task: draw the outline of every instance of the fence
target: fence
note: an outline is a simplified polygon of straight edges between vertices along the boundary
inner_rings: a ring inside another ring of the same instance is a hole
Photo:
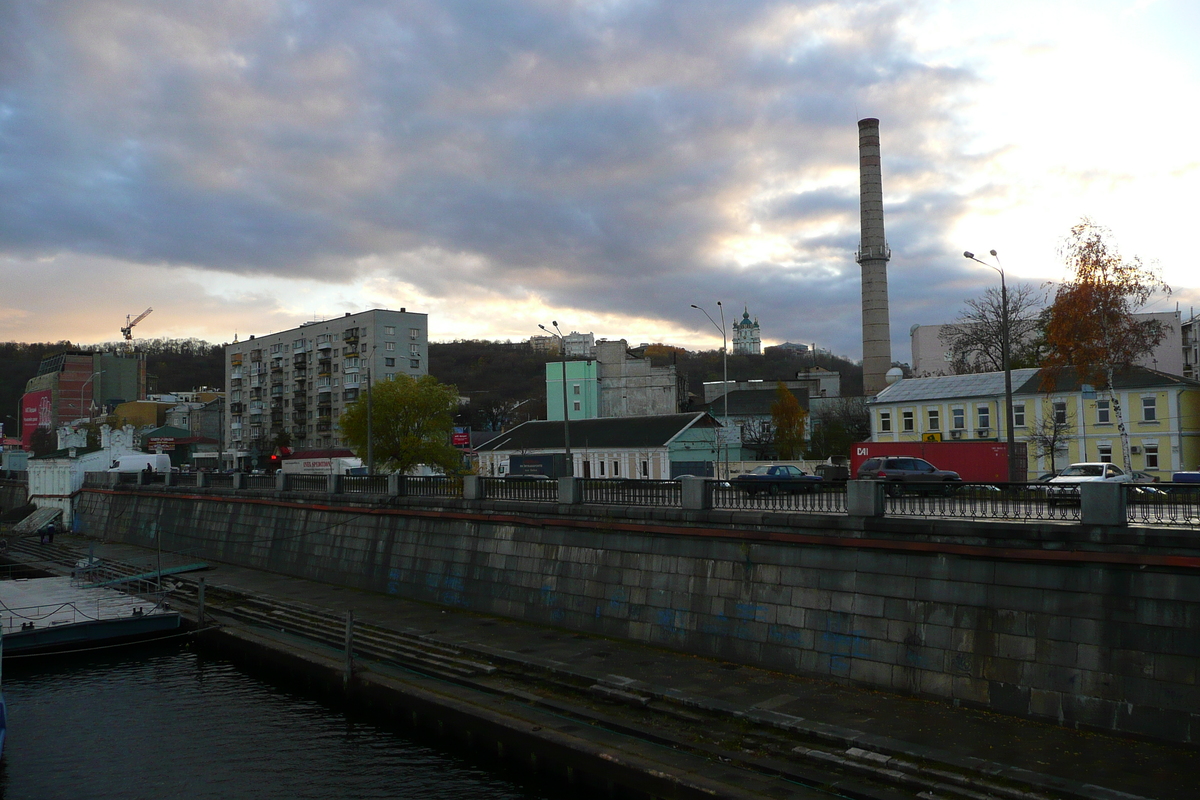
[[[822,484],[818,483],[790,484],[783,482],[757,483],[739,487],[736,482],[716,482],[711,485],[711,503],[714,508],[731,509],[756,509],[778,511],[794,511],[829,514],[846,513],[846,484]]]
[[[467,497],[514,501],[736,510],[840,515],[849,513],[847,484],[838,482],[793,484],[787,482],[755,484],[752,491],[738,481],[691,478],[695,492],[685,506],[683,481],[576,478],[573,484],[560,484],[559,479],[474,477],[476,489]],[[1078,487],[1030,483],[951,483],[930,484],[910,483],[866,484],[880,495],[876,512],[855,511],[860,514],[937,519],[990,520],[1079,523],[1088,519]],[[289,491],[328,494],[332,491],[353,494],[442,498],[464,497],[463,478],[442,476],[337,476],[296,474],[281,476],[205,473],[201,482],[197,474],[173,474],[169,480],[174,485],[273,491],[282,483]],[[1124,484],[1117,516],[1132,525],[1200,527],[1200,485],[1196,484]],[[84,486],[98,488],[131,483],[145,483],[149,477],[139,473],[90,473],[84,477]],[[1107,520],[1088,524],[1118,524]]]
[[[1030,521],[1080,521],[1081,507],[1078,492],[1062,491],[1041,483],[953,483],[932,484],[906,483],[887,484],[886,514],[903,516]]]
[[[1158,483],[1146,485],[1126,485],[1126,506],[1127,518],[1130,523],[1151,526],[1173,525],[1200,528],[1200,484],[1169,484]]]
[[[484,492],[483,496],[489,499],[518,500],[548,502],[558,502],[558,479],[514,476],[501,478],[484,477],[479,479]]]
[[[625,479],[581,479],[582,491],[582,501],[586,503],[678,507],[682,506],[682,490],[680,481]]]

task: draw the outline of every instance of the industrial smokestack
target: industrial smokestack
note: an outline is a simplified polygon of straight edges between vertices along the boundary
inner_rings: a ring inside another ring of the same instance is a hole
[[[884,230],[879,127],[879,119],[867,118],[859,121],[861,241],[856,260],[862,267],[862,283],[863,380],[865,396],[873,396],[887,387],[886,375],[891,366],[890,331],[887,280],[887,263],[890,257]]]

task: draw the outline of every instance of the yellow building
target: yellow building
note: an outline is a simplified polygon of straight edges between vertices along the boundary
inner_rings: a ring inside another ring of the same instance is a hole
[[[114,408],[112,416],[116,418],[118,425],[123,426],[127,424],[132,425],[139,429],[147,427],[156,428],[165,425],[166,411],[179,404],[172,402],[159,402],[142,400],[123,403],[118,405]]]
[[[1118,424],[1118,403],[1130,438],[1130,468],[1168,481],[1174,471],[1200,469],[1200,382],[1137,367],[1116,373],[1112,392],[1081,385],[1073,369],[1063,370],[1046,386],[1041,369],[1012,370],[1014,432],[1016,441],[1028,443],[1028,478],[1083,461],[1109,461],[1125,466]],[[870,402],[872,441],[1006,441],[1004,372],[908,379],[895,382]]]

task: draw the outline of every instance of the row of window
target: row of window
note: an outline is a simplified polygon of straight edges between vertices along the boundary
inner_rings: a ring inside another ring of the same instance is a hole
[[[1154,395],[1141,398],[1141,422],[1157,422],[1157,399]],[[1096,400],[1095,425],[1112,424],[1110,400]],[[976,429],[991,429],[991,407],[987,404],[976,405]],[[966,409],[962,407],[951,408],[951,430],[964,430],[968,427],[966,423]],[[1068,424],[1067,401],[1053,401],[1052,408],[1055,423]],[[902,409],[900,418],[901,432],[915,432],[915,411]],[[941,408],[928,408],[927,413],[927,431],[937,431],[941,429]],[[1026,426],[1026,409],[1024,403],[1013,403],[1013,425],[1018,428]],[[882,409],[879,413],[879,431],[885,433],[893,431],[892,411]]]

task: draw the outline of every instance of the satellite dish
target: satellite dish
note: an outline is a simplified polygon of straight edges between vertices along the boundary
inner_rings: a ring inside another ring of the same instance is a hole
[[[885,375],[885,379],[888,385],[891,385],[903,378],[903,370],[898,367],[892,367]]]

